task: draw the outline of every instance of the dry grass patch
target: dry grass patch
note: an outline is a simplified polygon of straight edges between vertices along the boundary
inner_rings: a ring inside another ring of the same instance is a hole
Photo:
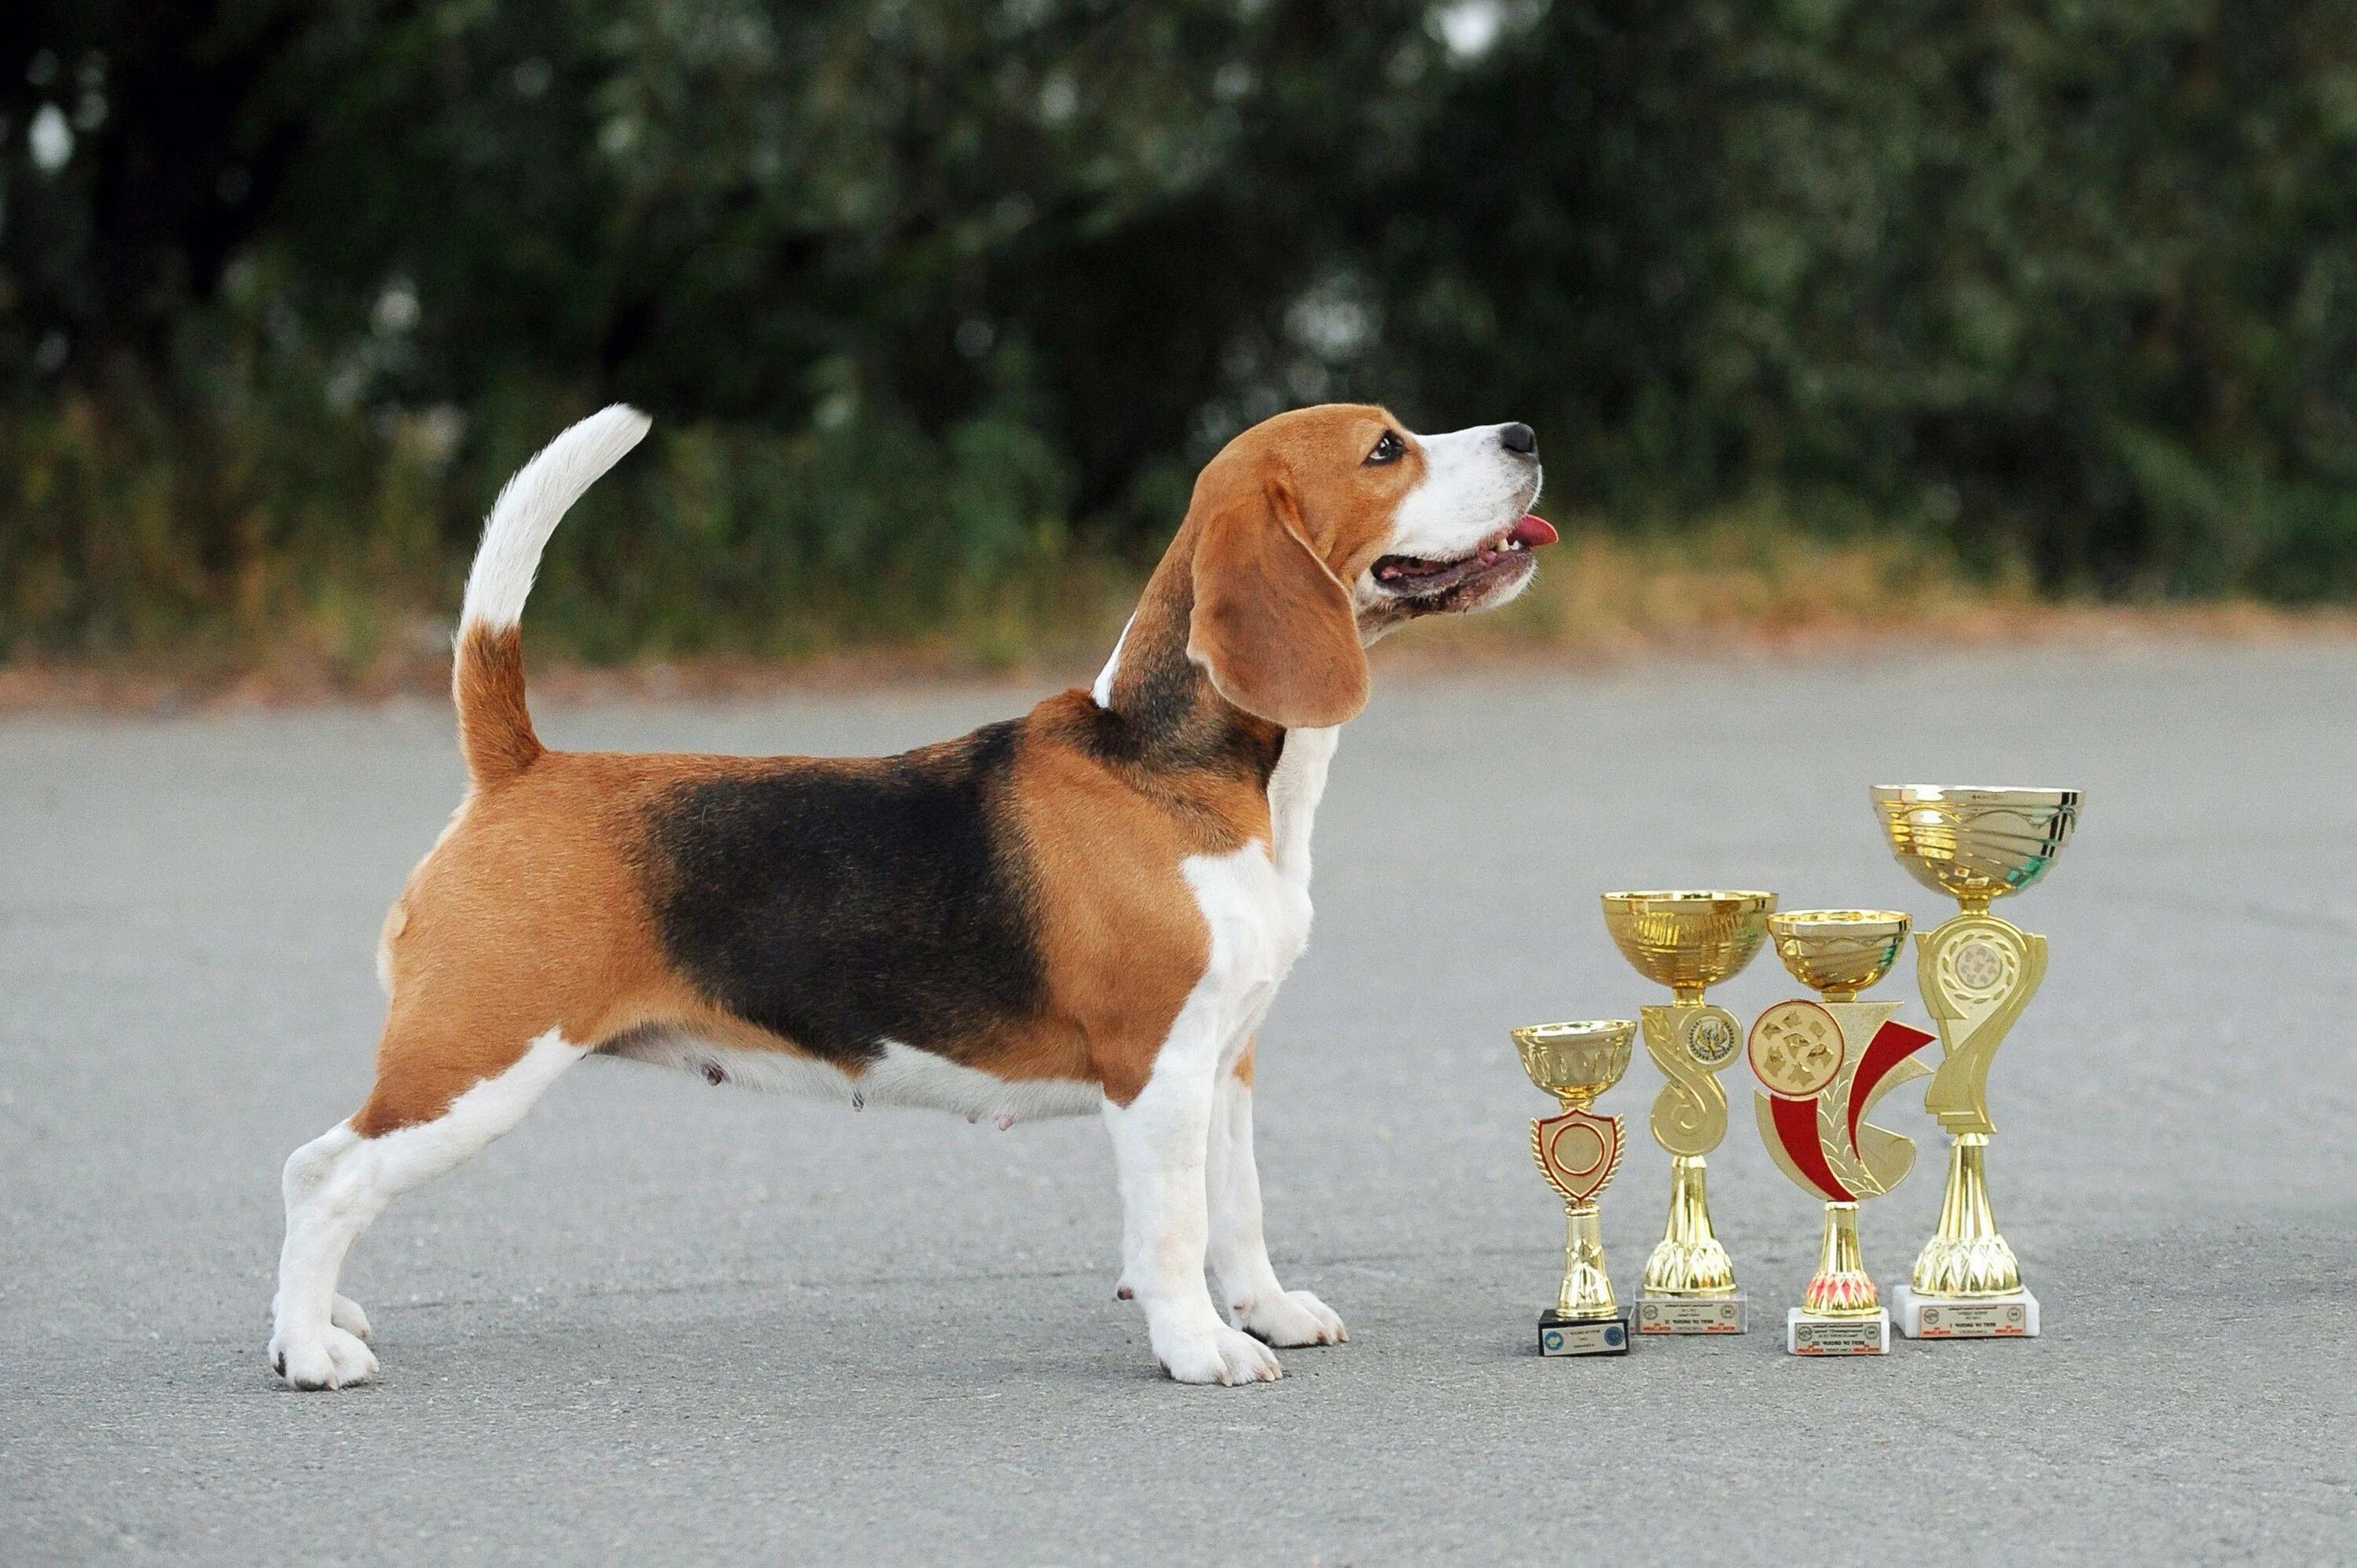
[[[2240,601],[2169,605],[2101,604],[2040,597],[2024,572],[1978,577],[1939,552],[1891,538],[1820,541],[1751,516],[1735,515],[1679,533],[1625,534],[1586,521],[1566,525],[1529,593],[1496,615],[1426,621],[1385,642],[1378,660],[1394,668],[1433,669],[1505,659],[1592,666],[1659,653],[1749,656],[1899,644],[1979,645],[2182,639],[2243,641],[2357,636],[2357,614],[2347,609],[2292,610]],[[1073,556],[990,592],[959,595],[935,628],[919,637],[860,636],[856,610],[834,605],[813,617],[809,651],[755,650],[591,662],[566,656],[554,633],[526,638],[534,693],[552,702],[749,695],[788,687],[856,689],[894,684],[1089,680],[1113,643],[1142,585],[1142,573],[1097,557]],[[207,642],[165,655],[0,664],[0,710],[94,707],[148,712],[221,705],[269,705],[436,693],[447,688],[448,622],[339,598],[285,617],[274,640]]]

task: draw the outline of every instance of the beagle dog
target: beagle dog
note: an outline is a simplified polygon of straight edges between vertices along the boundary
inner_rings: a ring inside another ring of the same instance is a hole
[[[518,622],[546,540],[568,507],[644,435],[644,416],[613,406],[568,429],[514,476],[494,504],[468,583],[456,644],[454,698],[470,788],[382,924],[378,969],[389,997],[371,1092],[357,1112],[290,1156],[270,1364],[296,1388],[336,1389],[376,1375],[365,1314],[336,1288],[348,1249],[392,1199],[449,1170],[511,1129],[567,1067],[596,1054],[846,1102],[923,1105],[998,1120],[1101,1113],[1114,1145],[1125,1221],[1120,1294],[1143,1306],[1154,1356],[1180,1382],[1237,1384],[1280,1375],[1270,1348],[1340,1343],[1344,1325],[1315,1294],[1281,1286],[1264,1243],[1251,1116],[1254,1032],[1308,934],[1311,824],[1340,725],[1368,700],[1367,643],[1416,617],[1499,606],[1522,591],[1554,529],[1528,513],[1542,483],[1532,430],[1517,423],[1418,437],[1378,406],[1329,405],[1280,414],[1234,438],[1200,474],[1187,515],[1094,686],[1049,697],[1022,717],[892,757],[864,759],[575,754],[545,749],[529,718]]]

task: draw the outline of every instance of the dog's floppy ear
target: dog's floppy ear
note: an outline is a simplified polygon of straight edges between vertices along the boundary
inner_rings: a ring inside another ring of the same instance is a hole
[[[1308,542],[1292,493],[1282,478],[1265,471],[1238,476],[1211,495],[1197,497],[1200,525],[1191,564],[1193,596],[1187,655],[1206,670],[1218,693],[1241,709],[1288,728],[1335,726],[1360,713],[1368,699],[1369,676],[1349,591]]]

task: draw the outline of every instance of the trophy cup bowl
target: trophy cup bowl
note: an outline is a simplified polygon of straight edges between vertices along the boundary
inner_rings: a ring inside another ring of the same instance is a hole
[[[2082,792],[2069,789],[1905,785],[1872,787],[1871,794],[1897,858],[1921,885],[1955,898],[1968,909],[1986,908],[1990,899],[2023,890],[2039,880],[2069,838],[2078,816]]]
[[[1910,915],[1894,910],[1799,910],[1769,915],[1766,921],[1780,958],[1797,981],[1831,999],[1846,1000],[1877,983],[1889,972],[1900,955],[1911,923]]]
[[[1637,1024],[1632,1020],[1583,1020],[1518,1027],[1511,1031],[1527,1074],[1535,1086],[1558,1097],[1566,1105],[1584,1105],[1617,1084],[1629,1067]]]
[[[1602,897],[1603,917],[1612,940],[1633,967],[1656,983],[1672,987],[1681,997],[1692,996],[1741,971],[1756,954],[1767,936],[1766,916],[1776,908],[1776,896],[1768,892],[1706,890],[1609,892]]]

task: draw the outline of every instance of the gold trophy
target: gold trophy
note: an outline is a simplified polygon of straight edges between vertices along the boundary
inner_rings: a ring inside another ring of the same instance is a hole
[[[1962,912],[1918,940],[1918,975],[1922,999],[1939,1031],[1944,1058],[1925,1092],[1925,1106],[1953,1135],[1939,1228],[1918,1257],[1910,1284],[1893,1291],[1900,1333],[1910,1337],[2032,1337],[2040,1332],[2038,1301],[2021,1283],[2017,1258],[1996,1227],[1986,1187],[1984,1155],[1995,1127],[1986,1105],[1986,1079],[1994,1053],[2040,983],[2047,965],[2047,940],[1987,912],[1990,901],[2035,884],[2072,834],[2083,796],[2072,789],[1876,786],[1871,793],[1898,860],[1925,886],[1957,898]]]
[[[1636,1023],[1625,1019],[1556,1023],[1512,1030],[1527,1074],[1536,1086],[1558,1097],[1561,1113],[1532,1122],[1531,1148],[1541,1172],[1566,1201],[1567,1228],[1565,1271],[1556,1304],[1539,1318],[1540,1349],[1544,1356],[1620,1355],[1628,1350],[1628,1324],[1615,1299],[1602,1249],[1595,1199],[1616,1172],[1624,1148],[1621,1119],[1591,1113],[1589,1103],[1619,1081],[1629,1065]]]
[[[1777,907],[1774,894],[1752,891],[1615,892],[1602,896],[1603,914],[1609,934],[1629,961],[1649,979],[1674,989],[1674,1003],[1642,1007],[1640,1020],[1649,1053],[1668,1080],[1655,1100],[1649,1124],[1655,1139],[1672,1156],[1672,1187],[1665,1234],[1648,1258],[1636,1312],[1637,1331],[1651,1334],[1741,1333],[1746,1329],[1746,1305],[1725,1249],[1714,1234],[1707,1206],[1705,1156],[1724,1139],[1728,1110],[1717,1073],[1736,1058],[1741,1047],[1741,1028],[1733,1015],[1703,1000],[1705,988],[1736,975],[1754,958],[1767,933],[1767,916]]]
[[[1864,1122],[1877,1101],[1894,1086],[1932,1071],[1913,1056],[1934,1036],[1891,1020],[1897,1002],[1859,1002],[1856,994],[1882,977],[1895,961],[1910,927],[1909,916],[1892,911],[1812,910],[1773,915],[1767,920],[1780,957],[1792,973],[1822,999],[1779,1002],[1761,1014],[1748,1036],[1749,1060],[1768,1092],[1755,1094],[1755,1114],[1766,1147],[1788,1177],[1824,1202],[1820,1261],[1801,1305],[1787,1314],[1787,1349],[1796,1355],[1885,1354],[1891,1321],[1862,1262],[1857,1227],[1857,1201],[1889,1191],[1911,1170],[1916,1153],[1911,1140]]]

